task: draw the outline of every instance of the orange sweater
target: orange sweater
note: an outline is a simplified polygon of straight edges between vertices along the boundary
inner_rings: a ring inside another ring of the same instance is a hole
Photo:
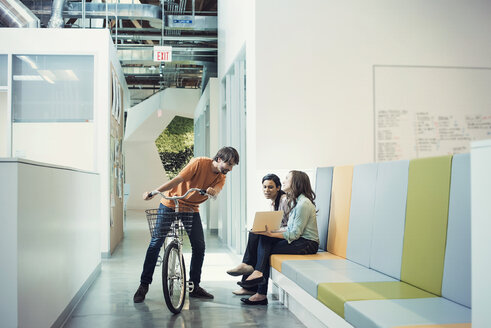
[[[206,189],[210,186],[218,192],[221,190],[225,182],[226,176],[220,173],[214,173],[212,164],[213,160],[205,157],[199,157],[197,158],[193,158],[179,174],[179,175],[184,181],[170,190],[165,192],[165,195],[170,197],[178,195],[179,196],[185,194],[189,189],[194,188]],[[180,206],[184,206],[191,207],[194,212],[199,212],[199,205],[203,202],[207,200],[207,197],[202,195],[197,192],[194,192],[189,194],[187,198],[179,202]],[[175,207],[174,201],[168,200],[162,198],[161,203],[166,206],[171,208]]]

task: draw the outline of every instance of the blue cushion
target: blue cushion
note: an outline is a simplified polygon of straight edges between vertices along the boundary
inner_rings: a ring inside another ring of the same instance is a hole
[[[471,234],[470,183],[470,154],[459,154],[453,156],[451,178],[448,221],[446,248],[442,287],[442,296],[456,302],[471,308]]]
[[[281,273],[294,281],[296,281],[297,270],[311,269],[320,271],[325,270],[330,270],[334,271],[350,269],[361,269],[366,268],[358,264],[348,260],[344,259],[334,259],[330,260],[304,260],[300,261],[290,260],[286,260],[282,262]]]
[[[326,268],[326,266],[322,264],[321,260],[304,260],[300,261],[290,260],[286,260],[282,262],[281,273],[287,277],[291,280],[295,282],[297,275],[297,269],[312,269],[320,271]],[[341,260],[344,261],[346,260]]]
[[[317,297],[318,285],[321,283],[338,283],[361,282],[371,282],[392,281],[396,281],[396,280],[388,276],[367,268],[359,268],[355,269],[333,270],[326,269],[319,271],[312,269],[301,269],[297,271],[296,283],[316,299]]]
[[[369,267],[371,241],[375,196],[375,191],[378,163],[369,163],[371,164],[358,165],[354,167],[353,175],[351,199],[349,226],[347,249],[347,259],[363,265]]]
[[[322,168],[317,168],[316,173],[316,182],[315,186],[316,200],[316,206],[318,211],[317,216],[317,222],[319,238],[319,249],[327,250],[327,240],[329,220],[330,210],[331,192],[333,172],[333,167],[324,167]]]
[[[355,327],[371,328],[380,327],[389,327],[409,325],[428,324],[471,323],[471,310],[468,308],[441,297],[434,298],[406,299],[378,300],[364,301],[354,301],[346,302],[344,306],[345,320]]]
[[[395,281],[394,279],[373,270],[364,267],[348,260],[307,260],[303,261],[284,261],[282,265],[282,273],[315,298],[317,298],[317,287],[319,283],[328,282],[360,282],[383,281]]]
[[[409,161],[404,160],[402,161],[396,161],[379,163],[377,176],[372,238],[372,242],[370,254],[370,268],[374,269],[397,279],[400,279],[401,273],[402,254],[407,194]]]

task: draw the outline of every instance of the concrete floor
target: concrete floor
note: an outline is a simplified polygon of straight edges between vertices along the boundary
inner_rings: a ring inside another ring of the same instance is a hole
[[[103,260],[101,273],[74,310],[64,326],[68,328],[111,327],[119,328],[134,327],[287,327],[305,327],[302,323],[280,303],[269,296],[269,306],[243,306],[239,296],[232,295],[232,291],[238,288],[236,284],[237,278],[226,275],[226,270],[239,264],[240,258],[233,254],[213,235],[206,235],[206,253],[203,269],[201,286],[214,295],[214,300],[187,299],[183,312],[174,316],[166,307],[162,292],[161,273],[160,267],[156,268],[153,281],[144,303],[133,304],[133,295],[139,285],[139,278],[149,240],[148,228],[143,211],[128,211],[124,239],[110,258]],[[187,241],[185,259],[188,266],[190,262],[190,247]]]

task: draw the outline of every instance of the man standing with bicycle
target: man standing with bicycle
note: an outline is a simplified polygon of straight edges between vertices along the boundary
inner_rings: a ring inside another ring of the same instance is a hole
[[[178,176],[157,188],[156,191],[161,192],[167,191],[166,195],[171,197],[177,195],[184,195],[190,188],[198,188],[205,189],[208,194],[215,196],[219,193],[225,182],[226,175],[233,167],[239,163],[239,153],[232,147],[223,147],[217,153],[213,159],[203,157],[193,158],[179,174]],[[194,285],[194,290],[190,293],[190,297],[211,299],[214,297],[200,286],[201,271],[203,263],[205,250],[205,245],[203,229],[199,212],[199,205],[208,199],[204,196],[198,193],[194,193],[189,197],[181,201],[184,206],[189,207],[193,209],[193,221],[191,231],[188,233],[192,249],[192,253],[190,269],[190,280]],[[134,302],[137,303],[143,302],[151,282],[160,251],[165,238],[152,238],[147,251],[140,280],[140,285],[134,296]],[[174,203],[163,198],[159,207],[164,211],[174,211]],[[152,193],[146,191],[143,195],[143,200],[148,200],[153,198]]]

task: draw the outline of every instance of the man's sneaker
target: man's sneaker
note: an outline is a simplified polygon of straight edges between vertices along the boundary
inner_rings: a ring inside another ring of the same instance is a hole
[[[140,285],[135,294],[134,295],[134,303],[139,303],[143,302],[147,293],[149,288],[148,285],[146,285],[140,284]]]
[[[214,297],[213,295],[209,293],[201,287],[199,286],[195,286],[193,291],[189,294],[190,297],[197,298],[209,299],[213,299]]]

